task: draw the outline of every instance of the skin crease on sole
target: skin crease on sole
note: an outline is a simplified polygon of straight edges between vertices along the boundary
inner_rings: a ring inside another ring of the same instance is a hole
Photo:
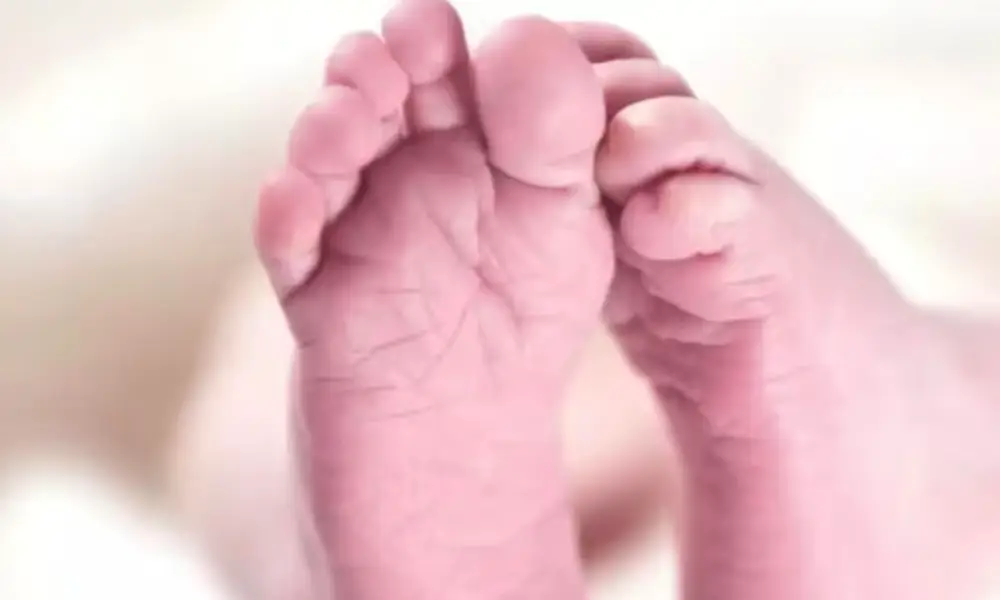
[[[315,543],[315,586],[331,585],[344,598],[584,597],[555,436],[555,405],[581,343],[596,320],[611,273],[611,247],[618,259],[605,313],[627,354],[656,390],[679,446],[685,473],[684,597],[688,600],[835,598],[931,599],[965,597],[979,547],[969,547],[967,535],[996,515],[978,503],[982,473],[997,471],[980,423],[991,413],[960,355],[927,315],[906,303],[878,268],[808,194],[735,132],[709,106],[686,93],[648,94],[620,87],[622,98],[601,102],[601,87],[626,69],[592,68],[568,31],[536,18],[511,21],[490,37],[469,64],[455,13],[441,1],[411,0],[386,17],[383,44],[373,36],[349,37],[331,60],[326,90],[293,131],[289,166],[262,194],[257,240],[298,344],[296,438]],[[611,219],[609,232],[590,178],[596,177]],[[605,117],[612,118],[591,172]]]
[[[551,598],[583,598],[584,583],[561,458],[558,431],[559,399],[583,344],[598,324],[613,265],[611,236],[594,183],[593,163],[606,118],[600,81],[576,41],[560,26],[532,17],[503,24],[469,59],[458,16],[449,5],[435,0],[403,2],[383,20],[383,42],[369,34],[348,37],[333,54],[321,98],[303,114],[291,135],[288,168],[263,190],[256,238],[297,343],[295,436],[317,560],[313,590],[351,599],[503,597],[512,594]]]

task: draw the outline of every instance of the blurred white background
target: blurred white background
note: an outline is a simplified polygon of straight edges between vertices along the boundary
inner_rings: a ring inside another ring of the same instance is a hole
[[[250,263],[248,222],[257,183],[282,155],[285,128],[319,83],[323,56],[341,32],[375,24],[388,2],[337,0],[8,0],[0,3],[0,469],[0,597],[9,600],[81,598],[222,598],[215,577],[170,510],[164,465],[172,463],[178,413],[189,398],[205,402],[203,389],[220,365],[247,376],[244,388],[280,389],[281,373],[265,373],[282,346],[232,354],[234,341],[273,317],[259,305],[263,293]],[[866,242],[908,292],[921,301],[957,306],[993,306],[1000,298],[1000,248],[993,235],[1000,218],[1000,5],[990,0],[747,1],[671,3],[631,0],[582,4],[549,0],[491,2],[458,1],[474,37],[501,17],[528,11],[559,18],[611,20],[639,32],[687,75],[697,89],[794,171]],[[606,598],[664,598],[649,582],[669,583],[671,574],[654,563],[637,560],[600,591]]]

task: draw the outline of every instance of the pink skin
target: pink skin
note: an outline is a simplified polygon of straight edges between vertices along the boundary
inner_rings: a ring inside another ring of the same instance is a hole
[[[686,600],[906,599],[961,597],[980,549],[967,537],[989,512],[980,504],[982,472],[997,472],[982,423],[995,416],[974,381],[953,332],[906,304],[875,265],[806,192],[732,130],[709,106],[691,97],[679,77],[642,56],[641,44],[604,57],[578,44],[588,36],[535,18],[508,22],[469,61],[457,15],[440,0],[410,0],[386,17],[382,41],[371,34],[348,37],[330,60],[327,87],[293,130],[288,167],[262,192],[257,242],[297,342],[296,439],[308,511],[315,591],[353,600],[525,597],[583,599],[583,586],[556,431],[558,399],[607,295],[606,315],[627,354],[655,389],[677,439],[686,473],[685,596]],[[608,206],[610,226],[600,205],[595,180]]]
[[[488,39],[470,64],[457,14],[443,2],[418,0],[401,4],[384,19],[384,45],[372,36],[350,36],[334,54],[321,98],[304,113],[292,134],[288,168],[263,190],[257,240],[297,342],[297,446],[317,540],[318,572],[330,571],[335,596],[354,599],[499,597],[511,593],[550,598],[582,598],[583,580],[557,434],[559,398],[584,341],[597,325],[613,267],[611,236],[594,183],[593,160],[606,123],[603,93],[592,68],[574,39],[558,26],[539,19],[513,20]],[[313,587],[321,593],[328,582],[318,578]]]
[[[613,117],[597,160],[597,177],[614,225],[618,263],[606,315],[625,352],[654,389],[672,429],[685,472],[684,598],[764,600],[878,598],[903,600],[971,597],[984,566],[984,540],[996,534],[997,513],[986,505],[996,494],[986,475],[997,476],[1000,454],[987,425],[998,418],[988,390],[996,388],[974,367],[986,353],[959,328],[906,303],[878,267],[816,201],[771,160],[734,132],[710,106],[692,97],[651,98],[631,104]]]
[[[198,389],[185,411],[172,468],[179,507],[242,597],[271,600],[303,597],[307,580],[297,546],[285,447],[285,419],[275,391],[283,387],[281,355],[286,351],[286,336],[269,325],[270,302],[256,300],[257,287],[240,294],[240,302],[228,309],[238,315],[220,334],[224,342],[206,380]],[[561,430],[570,490],[578,524],[579,549],[587,572],[618,559],[638,531],[668,511],[674,497],[675,469],[658,421],[650,418],[649,393],[624,363],[606,332],[601,332],[589,347],[567,394]],[[684,92],[687,88],[677,74],[656,64],[650,49],[626,31],[604,23],[562,24],[596,67],[609,111],[616,111],[634,98]],[[611,406],[603,400],[610,396],[622,399]],[[249,495],[256,499],[252,504],[240,501]],[[342,51],[332,63],[344,60]]]

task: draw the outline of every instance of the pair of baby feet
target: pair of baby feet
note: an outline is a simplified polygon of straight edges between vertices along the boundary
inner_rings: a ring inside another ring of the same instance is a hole
[[[956,527],[932,516],[972,497],[968,470],[937,467],[982,462],[968,443],[970,410],[950,400],[980,394],[963,375],[959,357],[933,320],[904,301],[873,262],[799,186],[739,135],[636,38],[608,25],[558,25],[536,17],[507,21],[470,56],[459,17],[444,0],[408,0],[385,17],[382,37],[367,32],[346,37],[331,56],[322,95],[302,114],[291,135],[288,166],[261,192],[257,244],[297,342],[294,413],[296,447],[309,519],[303,533],[313,545],[316,598],[328,592],[350,600],[507,598],[583,599],[584,590],[559,449],[558,403],[582,345],[604,317],[632,362],[655,389],[677,441],[685,470],[685,599],[756,600],[955,597]]]

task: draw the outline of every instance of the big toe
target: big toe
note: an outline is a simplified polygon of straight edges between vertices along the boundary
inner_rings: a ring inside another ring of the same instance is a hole
[[[564,28],[541,18],[528,17],[507,21],[480,46],[473,62],[473,74],[480,118],[492,164],[509,176],[526,183],[546,187],[566,187],[589,182],[593,177],[594,150],[604,133],[605,111],[603,96],[596,73],[577,43]]]

